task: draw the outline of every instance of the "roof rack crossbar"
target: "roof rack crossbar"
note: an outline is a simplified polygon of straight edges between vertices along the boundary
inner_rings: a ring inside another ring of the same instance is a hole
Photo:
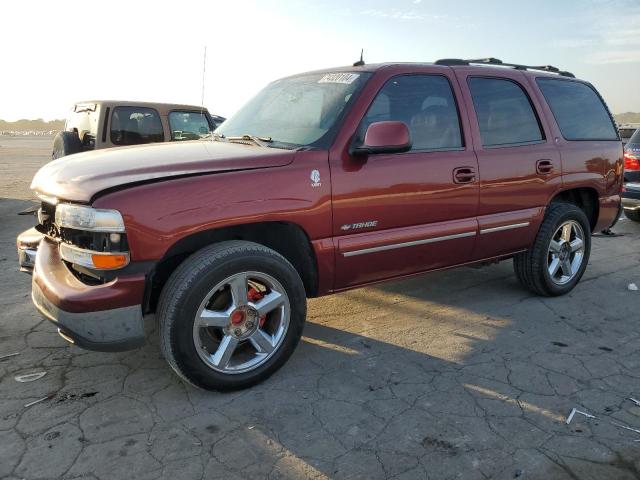
[[[549,65],[533,66],[509,63],[504,63],[499,59],[492,57],[480,59],[440,59],[435,62],[436,65],[456,66],[457,65],[496,65],[513,68],[519,70],[533,70],[544,71],[558,74],[567,77],[576,78],[571,72],[566,71],[562,71],[556,67]]]

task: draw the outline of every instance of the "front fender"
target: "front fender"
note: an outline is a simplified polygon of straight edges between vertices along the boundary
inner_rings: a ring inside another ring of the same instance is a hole
[[[183,238],[204,231],[251,223],[278,221],[294,222],[301,227],[311,241],[331,237],[331,190],[327,151],[296,152],[295,160],[289,165],[278,167],[212,174],[168,180],[163,182],[136,186],[113,192],[100,197],[94,203],[95,208],[107,208],[119,210],[123,215],[132,261],[156,261],[164,257],[169,248]]]

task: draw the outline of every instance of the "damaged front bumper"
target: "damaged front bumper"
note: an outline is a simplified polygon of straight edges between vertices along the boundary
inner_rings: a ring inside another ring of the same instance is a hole
[[[56,325],[60,334],[64,339],[85,349],[101,351],[121,351],[136,348],[144,344],[144,328],[141,303],[143,299],[145,284],[145,278],[143,274],[123,276],[99,285],[87,285],[78,279],[60,257],[56,243],[46,238],[40,243],[33,273],[32,288],[32,299],[35,306],[42,315]]]

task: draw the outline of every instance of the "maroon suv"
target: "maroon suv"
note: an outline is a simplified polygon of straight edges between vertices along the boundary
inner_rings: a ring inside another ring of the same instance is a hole
[[[378,282],[466,264],[513,258],[516,275],[525,287],[541,295],[562,295],[575,287],[587,267],[593,231],[603,230],[613,223],[619,210],[623,170],[621,141],[606,106],[593,86],[555,68],[504,64],[495,59],[466,61],[452,59],[429,64],[362,65],[296,75],[273,82],[217,129],[214,140],[160,144],[82,153],[46,164],[33,179],[32,188],[42,201],[37,229],[44,237],[38,247],[33,276],[33,301],[40,312],[55,323],[63,337],[79,346],[99,350],[119,350],[139,346],[144,340],[143,316],[155,311],[163,353],[171,366],[185,380],[206,389],[228,390],[251,386],[275,372],[292,353],[302,334],[307,299]]]

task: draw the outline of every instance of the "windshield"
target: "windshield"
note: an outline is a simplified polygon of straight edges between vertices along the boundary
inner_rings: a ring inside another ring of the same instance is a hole
[[[333,128],[354,96],[370,75],[369,73],[354,73],[350,72],[330,73],[325,72],[287,78],[273,82],[260,92],[233,116],[225,122],[216,130],[217,134],[227,137],[237,137],[245,135],[269,139],[277,145],[278,143],[296,147],[318,145]]]

